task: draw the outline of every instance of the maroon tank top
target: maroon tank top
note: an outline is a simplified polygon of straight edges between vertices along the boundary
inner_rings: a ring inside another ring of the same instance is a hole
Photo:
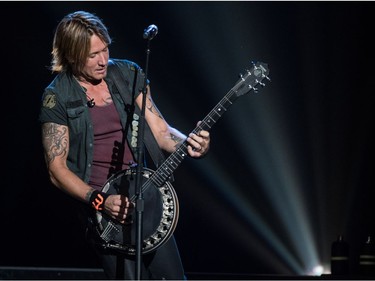
[[[130,164],[134,163],[134,159],[131,152],[126,139],[124,136],[119,116],[113,101],[110,105],[104,106],[95,106],[90,109],[91,118],[93,123],[94,135],[94,144],[92,169],[89,184],[100,191],[108,178],[115,173],[124,169],[128,169]]]

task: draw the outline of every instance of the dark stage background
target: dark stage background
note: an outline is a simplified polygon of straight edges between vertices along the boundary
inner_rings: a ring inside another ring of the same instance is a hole
[[[180,201],[180,218],[175,233],[186,271],[191,273],[305,275],[316,273],[316,266],[321,265],[329,272],[330,248],[337,235],[343,235],[350,245],[351,272],[357,273],[359,252],[368,235],[374,235],[374,146],[374,47],[373,43],[375,6],[372,2],[92,2],[0,2],[2,82],[2,157],[0,266],[97,268],[97,264],[92,252],[84,244],[83,231],[77,223],[71,200],[49,184],[42,156],[39,126],[37,118],[41,94],[53,77],[48,70],[53,32],[59,20],[67,13],[81,9],[96,13],[108,27],[114,42],[110,49],[112,57],[126,58],[145,66],[146,41],[142,37],[144,28],[151,24],[159,26],[159,33],[151,43],[149,73],[154,99],[166,119],[175,127],[186,133],[193,129],[197,121],[204,117],[229,90],[254,59],[269,64],[271,81],[258,92],[240,98],[213,128],[211,152],[204,160],[187,159],[176,172],[174,185]]]

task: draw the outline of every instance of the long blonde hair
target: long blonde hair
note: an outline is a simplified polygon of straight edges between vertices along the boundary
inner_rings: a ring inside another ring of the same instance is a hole
[[[81,72],[85,64],[90,51],[90,37],[95,34],[104,42],[108,45],[110,45],[112,41],[109,35],[107,28],[97,16],[91,13],[83,11],[77,11],[67,15],[61,20],[56,29],[53,40],[51,68],[52,72],[72,71],[73,75],[79,75]]]

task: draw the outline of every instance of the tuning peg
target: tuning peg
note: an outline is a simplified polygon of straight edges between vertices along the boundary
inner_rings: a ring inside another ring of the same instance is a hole
[[[262,82],[256,79],[255,81],[257,85],[258,84],[262,86],[265,86],[265,83]]]

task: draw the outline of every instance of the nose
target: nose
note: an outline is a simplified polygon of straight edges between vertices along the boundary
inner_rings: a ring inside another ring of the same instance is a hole
[[[106,65],[108,61],[108,57],[107,53],[103,52],[101,52],[99,56],[98,64],[101,66],[105,66]]]

